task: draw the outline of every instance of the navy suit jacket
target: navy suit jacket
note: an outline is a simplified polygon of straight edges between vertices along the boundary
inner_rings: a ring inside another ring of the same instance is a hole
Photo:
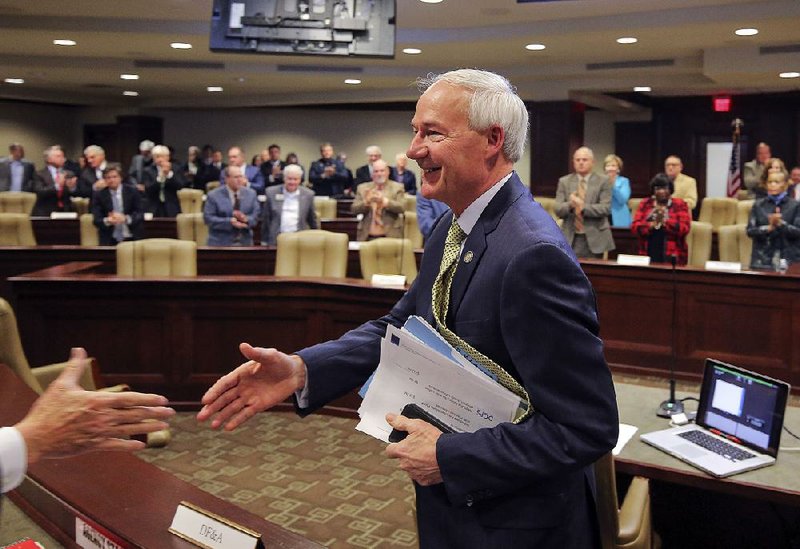
[[[487,206],[464,244],[464,252],[472,251],[472,261],[460,261],[453,281],[448,324],[453,331],[504,368],[526,388],[533,402],[535,415],[520,424],[505,423],[470,434],[444,434],[438,439],[436,451],[443,482],[430,487],[416,486],[419,536],[421,547],[591,547],[597,544],[592,464],[613,447],[617,439],[618,419],[613,383],[603,355],[593,290],[559,228],[514,174]],[[445,238],[453,214],[446,213],[434,229],[426,246],[418,278],[386,317],[365,324],[336,340],[299,351],[308,368],[309,407],[298,411],[306,414],[362,384],[376,367],[387,322],[400,327],[410,314],[420,315],[432,323],[431,290],[441,262]]]
[[[233,205],[226,185],[222,185],[207,194],[207,198],[204,207],[204,221],[209,228],[208,246],[231,246],[237,244],[235,236],[239,236],[238,245],[250,247],[253,243],[252,230],[258,223],[260,212],[260,208],[255,191],[248,187],[239,188],[240,211],[247,216],[248,229],[237,229],[230,223],[233,216]]]
[[[93,224],[98,228],[98,237],[100,246],[111,246],[117,244],[113,236],[115,226],[107,226],[103,221],[113,210],[113,202],[110,189],[106,187],[94,193],[92,201]],[[130,223],[128,227],[131,233],[131,239],[136,240],[143,238],[143,231],[144,209],[141,197],[136,187],[130,184],[122,184],[123,209],[126,216],[130,217]]]

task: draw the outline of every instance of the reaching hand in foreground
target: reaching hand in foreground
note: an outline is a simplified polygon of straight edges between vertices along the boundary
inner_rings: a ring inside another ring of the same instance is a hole
[[[216,429],[223,425],[226,431],[231,431],[259,412],[266,410],[281,402],[305,386],[306,369],[301,357],[294,355],[288,355],[275,349],[257,348],[243,342],[239,347],[243,355],[249,360],[221,378],[206,392],[201,401],[203,406],[196,418],[201,422],[213,417],[211,427]]]

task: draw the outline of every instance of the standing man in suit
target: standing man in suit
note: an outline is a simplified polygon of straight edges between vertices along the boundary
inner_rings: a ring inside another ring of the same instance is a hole
[[[177,191],[187,186],[187,182],[180,167],[172,162],[169,148],[163,145],[157,145],[151,149],[152,163],[143,170],[142,182],[144,186],[147,206],[147,210],[152,213],[154,217],[176,217],[181,211]]]
[[[97,145],[90,145],[84,149],[84,154],[87,164],[79,176],[77,186],[77,196],[88,198],[92,198],[93,192],[105,188],[106,184],[103,179],[103,173],[108,166],[104,149]]]
[[[759,185],[763,171],[767,161],[771,158],[771,149],[769,145],[761,141],[756,147],[755,158],[749,162],[745,162],[743,168],[743,178],[744,186],[748,194],[748,199],[753,199],[764,194],[760,190]]]
[[[262,232],[261,241],[262,245],[276,245],[278,233],[299,231],[318,228],[314,206],[314,194],[311,190],[301,186],[303,172],[301,167],[297,165],[289,165],[284,168],[281,178],[283,185],[268,187],[266,193],[266,202],[263,209],[262,220]]]
[[[93,221],[98,230],[99,244],[105,246],[113,246],[120,242],[128,240],[140,240],[143,235],[144,210],[141,197],[137,189],[132,185],[122,185],[122,170],[119,166],[115,165],[106,168],[101,176],[105,186],[95,194],[92,204]]]
[[[226,183],[208,193],[204,208],[204,220],[209,229],[208,246],[253,246],[253,229],[257,224],[260,211],[256,193],[253,189],[247,186],[247,182],[239,166],[229,165],[224,172]]]
[[[682,174],[683,166],[681,159],[675,155],[670,155],[665,160],[665,173],[673,183],[674,187],[674,191],[671,198],[680,198],[687,204],[690,215],[696,206],[698,201],[697,184],[696,179],[683,173]]]
[[[52,212],[70,212],[74,210],[72,205],[71,198],[77,189],[77,178],[73,172],[64,169],[65,161],[65,154],[60,145],[53,145],[45,150],[45,167],[36,173],[32,190],[37,194],[37,200],[32,215],[37,216],[49,217]]]
[[[326,142],[320,146],[320,151],[321,157],[316,161],[312,162],[309,171],[309,181],[313,190],[317,196],[338,196],[343,194],[345,188],[350,181],[345,164],[334,157],[334,149],[332,145]]]
[[[239,146],[233,146],[228,151],[228,166],[234,166],[240,168],[240,173],[245,180],[244,185],[254,190],[258,195],[263,195],[265,191],[265,181],[262,173],[260,167],[247,164],[244,149]],[[220,184],[225,186],[227,170],[223,170],[220,174]]]
[[[575,172],[559,179],[556,195],[555,206],[555,214],[563,219],[562,231],[578,258],[602,258],[604,253],[615,248],[609,220],[613,188],[608,178],[592,172],[594,158],[592,150],[587,147],[581,147],[573,154],[573,164]]]
[[[9,147],[9,156],[0,163],[0,192],[6,191],[25,192],[32,192],[35,173],[35,165],[25,159],[24,147],[18,143],[12,143]]]
[[[382,150],[376,145],[371,145],[366,148],[365,153],[368,159],[368,163],[360,167],[356,170],[355,181],[356,186],[363,183],[372,181],[372,167],[375,161],[382,159]]]
[[[357,241],[364,241],[382,237],[402,238],[404,231],[404,221],[401,215],[404,210],[404,201],[405,197],[402,185],[389,179],[389,168],[386,162],[380,159],[373,162],[372,167],[371,182],[358,185],[351,208],[352,213],[363,215],[357,226]]]
[[[465,69],[427,78],[412,121],[414,135],[407,154],[422,168],[422,195],[445,202],[451,209],[437,224],[428,242],[417,279],[388,315],[367,323],[336,340],[311,347],[291,355],[242,343],[240,349],[248,361],[219,380],[205,395],[198,420],[212,419],[211,428],[233,429],[254,415],[294,394],[299,414],[306,415],[362,384],[376,368],[387,323],[400,327],[412,313],[426,318],[448,340],[458,339],[470,355],[507,372],[506,383],[534,407],[517,420],[471,433],[443,433],[426,422],[389,413],[387,420],[392,427],[409,433],[404,441],[387,445],[386,452],[415,482],[420,547],[586,548],[598,546],[592,463],[611,449],[617,440],[618,420],[613,383],[604,358],[592,288],[565,239],[546,211],[535,202],[512,168],[523,154],[528,125],[526,107],[505,78],[484,71]]]
[[[146,169],[153,165],[153,161],[152,150],[155,145],[153,141],[147,139],[140,142],[139,147],[139,153],[133,156],[131,159],[128,175],[130,180],[135,184],[144,184],[144,173]]]
[[[262,163],[260,167],[267,189],[271,186],[278,186],[283,184],[283,171],[287,164],[281,160],[281,150],[280,146],[276,144],[272,144],[267,148],[268,157]]]

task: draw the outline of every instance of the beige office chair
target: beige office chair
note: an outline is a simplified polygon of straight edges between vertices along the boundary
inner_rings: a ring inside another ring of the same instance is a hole
[[[404,212],[416,212],[417,200],[416,195],[405,194],[404,203]]]
[[[337,218],[337,202],[335,199],[325,196],[315,196],[313,200],[314,208],[318,223],[323,219],[333,219]]]
[[[748,200],[742,200],[738,201],[737,206],[737,211],[735,224],[738,225],[742,224],[746,225],[749,221],[750,214],[755,201],[756,200],[750,199]]]
[[[207,193],[219,187],[221,183],[219,182],[221,181],[208,181],[210,182],[206,183],[205,189],[206,193]]]
[[[72,197],[71,200],[73,208],[78,214],[79,216],[90,212],[89,210],[90,200],[89,198],[81,197]]]
[[[419,228],[417,216],[416,212],[407,211],[403,213],[404,221],[404,236],[411,241],[412,248],[417,249],[423,248],[423,236]]]
[[[360,243],[359,254],[362,277],[369,282],[374,274],[404,275],[408,284],[412,283],[418,274],[412,245],[410,239],[386,238],[379,238],[374,240]]]
[[[538,196],[534,198],[550,215],[556,222],[561,221],[555,213],[555,198],[551,197],[544,197]]]
[[[0,213],[21,213],[30,216],[37,200],[37,194],[30,192],[24,192],[8,191],[6,192],[0,192]]]
[[[205,193],[201,190],[197,189],[186,188],[177,190],[177,195],[179,200],[182,213],[202,213],[203,209],[203,198]]]
[[[653,542],[655,537],[652,530],[649,487],[648,479],[636,476],[628,489],[621,507],[619,506],[613,455],[609,453],[594,464],[597,488],[597,510],[602,549],[649,549],[659,544]]]
[[[208,226],[204,223],[203,213],[181,213],[176,216],[177,234],[179,240],[193,241],[199,246],[206,246],[208,239]]]
[[[736,224],[737,214],[737,206],[739,201],[733,198],[721,197],[705,197],[702,201],[701,208],[698,220],[712,225],[712,232],[718,232],[720,226]]]
[[[195,242],[182,240],[161,238],[145,239],[145,240],[121,242],[116,246],[117,276],[144,278],[179,277],[193,277],[197,275],[197,246]]]
[[[634,216],[639,207],[639,206],[644,198],[630,198],[628,201],[628,206],[631,213],[631,219]]]
[[[719,234],[719,253],[721,261],[740,262],[743,270],[749,269],[752,253],[753,241],[746,233],[747,224],[738,224],[736,225],[729,225],[720,227]]]
[[[88,213],[84,213],[79,216],[80,232],[80,242],[81,246],[86,247],[99,246],[99,236],[97,227],[94,224],[94,218],[92,214]]]
[[[348,234],[319,230],[308,230],[291,233],[280,233],[277,238],[277,246],[275,272],[275,276],[292,276],[346,278],[348,254]]]
[[[10,367],[31,389],[40,394],[57,378],[66,366],[66,362],[31,368],[24,353],[15,316],[13,310],[7,301],[0,297],[0,362]],[[111,387],[102,387],[99,376],[99,371],[95,360],[91,358],[93,367],[85,369],[79,384],[85,389],[92,391],[97,390],[117,392],[131,389],[126,385],[122,384]],[[171,437],[169,429],[148,434],[147,445],[151,447],[161,447],[166,445]]]
[[[24,213],[0,213],[0,246],[35,246],[37,245],[30,216]],[[6,193],[0,193],[1,195]]]
[[[688,265],[701,268],[705,266],[705,262],[711,259],[712,239],[712,224],[698,221],[693,221],[689,232],[687,236],[688,256]]]

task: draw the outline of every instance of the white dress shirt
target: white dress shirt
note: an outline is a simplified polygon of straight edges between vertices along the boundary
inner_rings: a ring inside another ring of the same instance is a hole
[[[297,232],[299,224],[299,189],[297,189],[292,193],[283,192],[282,195],[276,195],[276,200],[278,196],[282,196],[283,200],[280,229],[281,233]]]
[[[17,429],[13,427],[0,428],[0,468],[2,471],[2,477],[0,485],[0,492],[4,493],[17,487],[22,481],[27,469],[27,448],[24,439]]]

